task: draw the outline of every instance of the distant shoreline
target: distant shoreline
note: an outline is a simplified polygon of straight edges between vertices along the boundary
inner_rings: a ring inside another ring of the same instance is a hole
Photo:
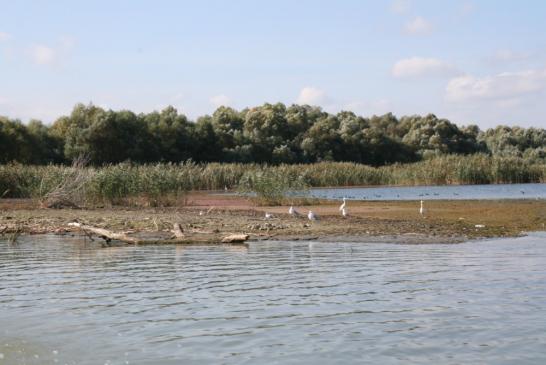
[[[425,217],[419,214],[416,201],[352,201],[348,203],[349,215],[346,219],[339,214],[338,202],[321,201],[313,205],[295,207],[303,216],[296,218],[289,215],[287,206],[257,207],[251,200],[240,197],[215,195],[208,193],[190,193],[185,206],[162,208],[138,207],[115,207],[84,209],[41,209],[35,201],[22,199],[0,199],[0,233],[6,238],[15,232],[23,234],[82,234],[68,226],[69,222],[76,221],[86,224],[132,235],[152,235],[160,237],[170,237],[174,223],[179,223],[190,241],[194,238],[196,243],[219,243],[219,237],[228,234],[248,234],[250,241],[275,240],[310,240],[329,241],[419,243],[457,243],[484,238],[521,236],[525,232],[546,230],[546,200],[536,200],[449,201],[445,200],[427,201]],[[309,209],[321,218],[317,221],[310,221],[305,217]],[[265,219],[265,211],[273,215],[272,219]]]

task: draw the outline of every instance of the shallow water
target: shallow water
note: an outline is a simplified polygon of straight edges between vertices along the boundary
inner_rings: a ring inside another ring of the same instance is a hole
[[[231,246],[158,246],[101,248],[80,238],[26,237],[16,247],[0,241],[0,364],[351,364],[355,363],[394,364],[546,364],[546,233],[537,233],[527,237],[450,245],[408,245],[299,242],[253,243],[247,248]]]
[[[340,199],[346,196],[348,199],[369,200],[477,200],[510,199],[546,199],[546,184],[507,184],[485,185],[464,185],[430,186],[390,187],[344,188],[318,188],[310,190],[309,195],[313,197],[327,199]]]

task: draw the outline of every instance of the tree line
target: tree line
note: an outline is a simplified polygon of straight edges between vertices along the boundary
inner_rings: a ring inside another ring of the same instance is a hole
[[[366,118],[347,111],[331,114],[311,105],[267,104],[238,111],[229,107],[219,107],[213,114],[200,117],[194,122],[171,106],[159,111],[137,114],[127,110],[116,111],[104,109],[94,105],[77,104],[69,115],[60,117],[50,127],[35,119],[24,125],[20,120],[0,117],[0,163],[18,162],[28,164],[67,163],[82,155],[87,156],[92,164],[99,165],[129,161],[139,163],[192,161],[199,162],[310,163],[322,161],[340,161],[355,162],[377,166],[395,163],[413,162],[439,155],[485,153],[497,156],[517,156],[541,163],[546,162],[546,129],[500,126],[482,131],[475,125],[460,127],[446,119],[437,118],[434,114],[397,117],[390,113]]]

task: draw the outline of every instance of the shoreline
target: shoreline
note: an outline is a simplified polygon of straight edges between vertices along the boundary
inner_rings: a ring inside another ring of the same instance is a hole
[[[119,207],[72,209],[42,209],[35,201],[18,199],[0,199],[0,233],[6,239],[13,234],[83,234],[67,224],[71,222],[77,222],[134,236],[157,237],[158,241],[171,238],[173,224],[180,224],[184,232],[186,243],[219,244],[222,236],[233,234],[247,234],[250,241],[285,240],[305,240],[347,242],[385,242],[411,244],[458,243],[471,241],[476,239],[520,236],[526,232],[546,230],[546,200],[457,201],[449,200],[433,200],[425,202],[427,212],[423,218],[418,211],[418,201],[350,201],[348,205],[350,216],[346,218],[340,216],[338,209],[339,202],[321,200],[318,204],[296,207],[303,216],[296,218],[288,215],[288,206],[275,206],[271,207],[255,206],[251,200],[241,197],[221,196],[208,193],[196,192],[188,195],[186,206],[161,208],[139,207]],[[319,221],[310,221],[304,216],[310,209],[320,217]],[[273,215],[272,219],[265,219],[265,211]],[[202,216],[198,212],[209,212]]]

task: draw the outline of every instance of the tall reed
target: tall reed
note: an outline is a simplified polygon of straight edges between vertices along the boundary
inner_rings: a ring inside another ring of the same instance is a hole
[[[508,157],[493,157],[481,154],[467,156],[451,155],[441,156],[411,164],[396,164],[388,166],[376,167],[353,163],[333,162],[273,166],[253,164],[223,163],[197,164],[191,161],[178,164],[161,164],[139,165],[124,163],[99,167],[85,167],[87,179],[82,190],[87,205],[144,203],[152,205],[167,205],[181,202],[189,190],[220,190],[225,188],[252,187],[252,177],[263,176],[263,189],[277,189],[273,186],[278,183],[285,187],[308,186],[322,187],[331,186],[386,185],[435,185],[458,184],[481,184],[546,182],[546,164],[534,164],[522,158]],[[70,172],[72,167],[59,165],[35,166],[16,164],[0,165],[0,198],[40,198],[59,185]]]

